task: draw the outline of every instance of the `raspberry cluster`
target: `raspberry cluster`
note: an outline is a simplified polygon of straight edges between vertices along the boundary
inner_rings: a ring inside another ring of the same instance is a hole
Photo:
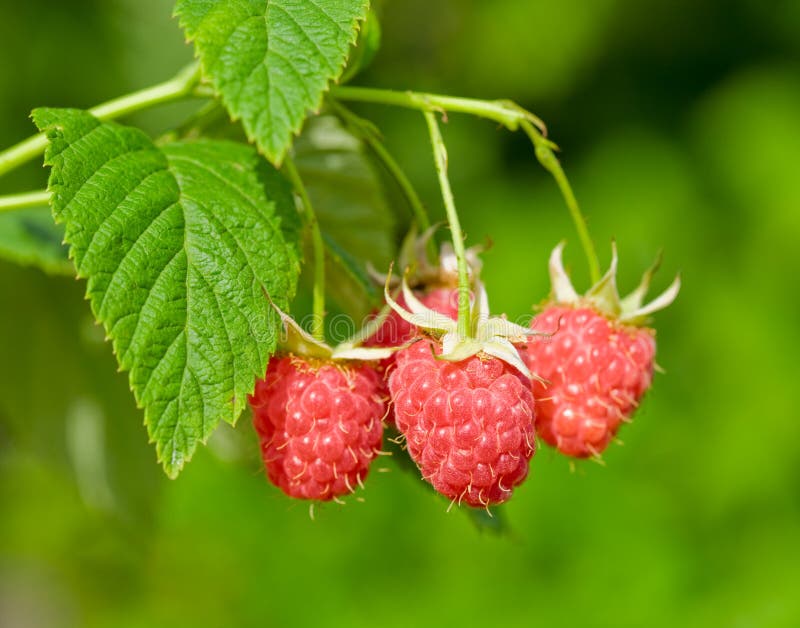
[[[364,479],[381,444],[384,422],[396,430],[424,480],[450,501],[478,508],[504,503],[527,477],[537,436],[570,457],[599,457],[625,421],[629,421],[652,382],[656,347],[653,330],[643,325],[648,314],[670,303],[677,293],[679,280],[651,304],[641,305],[652,272],[646,273],[641,286],[624,300],[618,296],[613,280],[616,256],[607,277],[582,298],[573,290],[562,267],[560,245],[550,256],[554,298],[531,324],[534,331],[488,315],[488,300],[481,286],[469,336],[459,329],[456,290],[446,286],[412,292],[405,283],[397,301],[385,294],[393,310],[365,346],[395,348],[392,355],[381,349],[374,359],[336,361],[332,349],[327,359],[311,359],[290,355],[274,358],[250,400],[269,479],[291,497],[326,501],[352,492]]]

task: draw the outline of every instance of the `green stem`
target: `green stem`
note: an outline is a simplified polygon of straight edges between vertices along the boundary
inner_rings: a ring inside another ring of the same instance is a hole
[[[408,203],[417,226],[421,232],[427,231],[431,225],[429,217],[421,200],[410,180],[398,163],[385,147],[371,123],[361,118],[351,111],[334,100],[329,98],[328,103],[332,110],[353,130],[366,142],[375,155],[395,181],[401,190]],[[430,261],[436,260],[437,254],[434,239],[429,239],[427,245],[427,252]]]
[[[311,332],[315,339],[325,342],[325,248],[319,224],[308,194],[292,158],[287,156],[284,161],[284,168],[287,175],[302,203],[302,214],[306,227],[311,231],[312,247],[314,262],[313,297],[313,315]]]
[[[533,125],[526,121],[522,121],[520,126],[532,141],[538,161],[554,178],[561,192],[572,218],[584,251],[588,265],[592,284],[599,282],[601,278],[601,272],[597,253],[593,242],[590,236],[586,220],[581,211],[576,198],[561,165],[554,152],[555,145],[544,137]]]
[[[539,128],[544,134],[545,130],[544,123],[536,116],[508,100],[496,100],[490,101],[426,93],[346,86],[336,86],[331,89],[331,96],[340,100],[373,103],[397,106],[430,112],[455,112],[466,113],[493,120],[512,130],[517,130],[522,121],[527,121]]]
[[[436,120],[435,113],[425,110],[424,115],[426,120],[432,145],[435,163],[447,216],[451,231],[453,246],[457,258],[458,278],[458,333],[463,339],[471,336],[468,268],[464,246],[464,240],[447,173],[448,164],[447,151]]]
[[[45,206],[49,204],[50,196],[50,191],[42,190],[44,191],[38,191],[5,196],[0,196],[0,212],[34,207]]]
[[[513,131],[522,128],[533,142],[537,158],[544,168],[549,171],[556,181],[570,213],[586,256],[592,282],[600,281],[601,274],[598,257],[587,226],[569,182],[553,150],[556,146],[546,138],[546,128],[539,118],[510,101],[504,100],[489,101],[474,99],[444,96],[436,94],[345,86],[332,88],[331,95],[341,100],[364,102],[404,107],[429,112],[457,112],[466,113],[496,121]]]
[[[193,138],[202,136],[207,130],[222,121],[229,122],[229,117],[226,110],[218,100],[212,99],[196,111],[185,120],[169,134],[165,134],[165,138],[171,136],[178,139]]]
[[[112,100],[94,107],[88,111],[101,120],[108,120],[118,118],[139,110],[194,95],[193,91],[200,78],[200,65],[194,62],[168,81]],[[47,144],[47,139],[44,133],[38,133],[0,153],[0,176],[12,170],[42,154]]]

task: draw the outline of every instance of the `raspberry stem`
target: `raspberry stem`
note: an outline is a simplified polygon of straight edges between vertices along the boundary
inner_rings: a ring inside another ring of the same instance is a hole
[[[50,192],[45,190],[4,196],[0,196],[0,212],[48,205],[50,198]]]
[[[302,206],[302,215],[306,228],[310,230],[312,242],[312,248],[314,261],[313,298],[313,314],[311,324],[311,333],[316,340],[324,342],[325,338],[325,328],[324,324],[325,314],[325,248],[318,220],[305,187],[292,158],[288,154],[284,160],[284,170],[294,189],[300,198]]]
[[[371,150],[400,188],[408,203],[419,231],[424,232],[428,230],[431,224],[430,219],[424,206],[411,181],[379,138],[379,133],[369,121],[360,117],[333,99],[328,99],[328,103],[332,110],[344,121],[347,126],[366,142]],[[434,261],[437,257],[435,242],[431,238],[427,244],[427,252],[429,261]]]
[[[88,111],[102,121],[115,119],[143,109],[187,97],[205,97],[205,93],[199,92],[196,88],[201,76],[199,63],[193,63],[185,68],[170,80],[120,97],[93,107]],[[47,139],[45,133],[39,133],[24,140],[0,153],[0,176],[16,168],[42,154],[47,144]]]
[[[598,283],[602,277],[597,253],[590,235],[586,220],[581,211],[574,193],[561,165],[554,152],[555,145],[544,137],[539,130],[527,121],[523,120],[520,125],[533,143],[537,160],[554,178],[560,190],[571,216],[583,248],[588,264],[592,284]]]
[[[599,261],[584,218],[568,180],[554,152],[556,145],[546,138],[546,126],[537,116],[508,100],[495,100],[491,101],[408,91],[398,91],[363,87],[337,86],[330,91],[333,97],[343,100],[381,104],[409,108],[427,112],[461,112],[496,121],[512,131],[522,128],[532,141],[538,162],[554,177],[570,213],[586,256],[592,283],[597,283],[601,277]]]
[[[546,126],[537,116],[508,100],[497,100],[491,101],[418,92],[347,86],[333,86],[330,91],[333,97],[342,100],[364,102],[404,107],[422,111],[455,112],[466,113],[493,120],[513,131],[518,129],[521,122],[526,119],[546,134]]]
[[[471,336],[468,268],[464,246],[464,240],[447,173],[447,151],[436,120],[436,114],[430,111],[425,111],[424,115],[429,131],[434,157],[435,164],[452,238],[453,246],[457,261],[458,277],[458,333],[463,339]]]

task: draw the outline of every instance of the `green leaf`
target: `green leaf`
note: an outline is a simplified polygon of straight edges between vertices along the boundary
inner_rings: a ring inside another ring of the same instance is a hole
[[[343,129],[336,117],[325,115],[310,119],[295,146],[295,160],[312,202],[327,244],[330,275],[327,288],[333,298],[353,316],[362,317],[370,308],[370,301],[376,294],[366,274],[366,262],[370,262],[376,269],[385,270],[396,252],[394,216],[387,204],[381,182],[362,142]],[[367,306],[359,308],[352,307],[359,302]]]
[[[348,251],[344,249],[327,233],[323,233],[323,238],[326,249],[326,260],[336,266],[337,270],[344,273],[347,279],[362,289],[371,302],[378,301],[383,297],[377,286],[371,279],[366,271],[365,267],[356,260]]]
[[[348,61],[347,67],[340,80],[341,83],[346,83],[369,67],[381,46],[382,33],[379,18],[374,10],[370,10],[360,30],[356,46]]]
[[[47,132],[49,144],[44,161],[52,167],[49,184],[56,220],[66,223],[66,237],[79,277],[87,278],[87,293],[96,319],[104,324],[121,368],[130,371],[129,380],[138,404],[145,408],[145,423],[167,473],[173,478],[222,419],[234,424],[275,346],[279,322],[264,293],[285,308],[294,292],[298,269],[296,253],[283,238],[273,199],[268,199],[256,173],[257,153],[245,145],[219,141],[174,142],[157,148],[142,131],[112,123],[101,123],[83,110],[39,109],[32,114],[38,127]]]
[[[299,131],[309,110],[318,110],[328,83],[341,75],[349,49],[356,40],[359,21],[366,17],[369,0],[177,0],[176,12],[189,40],[193,40],[204,70],[234,119],[241,119],[248,136],[273,163],[280,164],[292,142],[292,136]]]
[[[21,265],[38,267],[49,274],[58,275],[74,275],[74,268],[67,255],[67,247],[62,244],[64,235],[63,227],[55,224],[49,207],[43,206],[0,213],[0,257]]]
[[[257,168],[257,173],[264,188],[267,197],[275,202],[275,211],[280,220],[282,231],[287,244],[291,248],[294,258],[300,261],[303,257],[303,223],[295,201],[294,192],[290,183],[281,173],[269,164],[266,160],[260,159]]]

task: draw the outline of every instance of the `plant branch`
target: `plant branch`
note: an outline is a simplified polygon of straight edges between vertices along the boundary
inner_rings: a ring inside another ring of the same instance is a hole
[[[313,297],[313,312],[311,332],[315,339],[325,342],[325,247],[318,220],[305,187],[292,158],[287,156],[284,161],[284,169],[295,191],[301,199],[303,221],[311,233],[314,262]]]
[[[146,108],[187,97],[196,96],[195,87],[200,79],[200,64],[194,63],[185,68],[172,79],[156,85],[112,100],[94,107],[88,111],[101,120],[115,119]],[[45,133],[38,133],[0,153],[0,176],[42,154],[47,144],[47,139]]]
[[[466,113],[496,121],[512,131],[522,128],[532,141],[538,161],[553,177],[561,192],[574,223],[586,257],[592,282],[596,283],[601,277],[599,262],[587,225],[565,173],[553,151],[558,147],[546,137],[546,127],[538,117],[509,100],[496,100],[492,101],[446,96],[436,94],[345,86],[338,86],[331,89],[332,96],[341,100],[381,104],[410,108],[426,112],[457,112]]]
[[[559,161],[554,152],[555,145],[544,137],[533,125],[526,121],[521,121],[521,127],[531,140],[534,146],[536,156],[541,165],[553,176],[559,188],[567,206],[573,221],[583,248],[588,265],[592,284],[599,282],[601,278],[601,273],[597,253],[589,232],[586,220],[581,212],[575,195]]]
[[[424,206],[411,181],[380,139],[379,133],[370,122],[360,117],[333,99],[329,99],[328,103],[332,110],[355,132],[367,143],[369,147],[400,188],[408,203],[415,221],[420,232],[425,232],[431,227],[430,219]],[[430,262],[438,258],[434,240],[429,239],[427,245],[427,252]]]
[[[522,121],[527,121],[539,128],[542,133],[546,135],[546,127],[538,117],[509,100],[484,100],[449,96],[427,93],[346,86],[333,86],[330,94],[338,100],[373,103],[404,107],[429,112],[457,112],[470,114],[496,121],[513,131],[518,129]]]
[[[424,115],[427,123],[434,155],[434,159],[452,237],[453,247],[457,258],[458,278],[458,333],[463,339],[471,336],[468,268],[464,246],[464,240],[447,173],[448,164],[447,151],[436,120],[436,114],[430,111],[425,111]]]
[[[50,192],[46,190],[4,196],[0,196],[0,212],[9,211],[34,207],[45,206],[49,204],[50,196]]]

